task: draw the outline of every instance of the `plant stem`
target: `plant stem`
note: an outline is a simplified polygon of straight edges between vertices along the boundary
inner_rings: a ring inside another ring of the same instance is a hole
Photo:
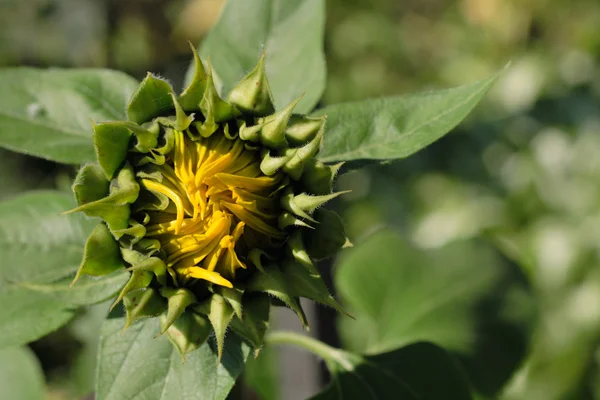
[[[326,361],[333,361],[331,360],[339,361],[343,356],[342,351],[332,347],[318,340],[308,336],[289,331],[276,331],[269,334],[265,337],[265,343],[276,345],[283,344],[289,344],[297,346],[309,351]]]

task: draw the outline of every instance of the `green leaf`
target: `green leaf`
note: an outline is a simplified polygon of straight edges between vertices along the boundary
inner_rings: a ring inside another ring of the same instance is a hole
[[[159,331],[159,321],[155,318],[143,320],[133,325],[120,335],[125,322],[124,318],[112,315],[105,323],[101,332],[101,338],[96,395],[98,400],[127,399],[134,400],[207,399],[216,400],[225,399],[243,368],[249,353],[249,347],[244,344],[233,334],[228,334],[221,362],[217,362],[217,350],[213,341],[209,340],[197,349],[187,354],[185,364],[182,363],[178,352],[165,336],[155,337]]]
[[[429,400],[449,399],[456,400],[468,400],[472,398],[467,385],[456,365],[446,352],[437,346],[427,343],[417,343],[398,350],[372,356],[362,356],[342,351],[338,351],[325,361],[332,375],[332,383],[322,392],[311,399],[315,400],[336,399],[352,400],[350,399]]]
[[[28,190],[37,190],[55,188],[57,179],[61,179],[66,177],[65,170],[57,171],[53,168],[49,168],[49,164],[44,160],[38,159],[22,154],[17,153],[0,148],[0,160],[2,160],[2,176],[0,179],[0,185],[2,189],[0,192],[0,200],[4,200],[22,193]],[[63,182],[68,179],[62,179]]]
[[[72,360],[64,370],[65,378],[64,385],[73,398],[81,399],[93,392],[95,384],[96,357],[98,352],[99,334],[101,327],[107,316],[110,302],[104,302],[80,311],[77,316],[66,328],[69,336],[79,344],[78,349]]]
[[[119,271],[100,278],[84,276],[78,280],[76,285],[71,286],[72,281],[71,277],[48,283],[31,283],[25,282],[19,283],[19,286],[33,292],[47,295],[50,298],[62,301],[63,307],[82,306],[91,305],[102,302],[113,297],[118,293],[129,278],[129,274]]]
[[[384,230],[372,236],[362,244],[344,252],[336,269],[335,286],[356,320],[340,316],[339,321],[343,343],[353,351],[370,354],[393,350],[405,345],[419,341],[434,342],[459,355],[477,388],[485,394],[493,395],[511,375],[524,356],[527,333],[526,325],[512,312],[513,306],[507,301],[510,293],[522,293],[525,301],[528,297],[519,283],[505,285],[507,278],[517,283],[520,278],[508,274],[519,270],[509,270],[507,265],[502,265],[496,253],[482,243],[470,242],[458,242],[437,250],[421,251],[410,246],[397,234]],[[520,302],[519,307],[527,308],[527,302]]]
[[[45,398],[44,393],[44,375],[37,359],[31,350],[26,347],[12,347],[0,350],[0,391],[2,398],[18,400],[41,400]]]
[[[55,191],[38,191],[25,194],[0,203],[0,255],[0,286],[22,282],[37,283],[51,282],[74,273],[81,262],[85,240],[97,222],[87,219],[82,215],[62,215],[63,212],[73,207],[72,195]]]
[[[257,358],[249,357],[244,373],[243,378],[246,385],[250,387],[258,394],[260,399],[265,400],[277,400],[281,399],[281,384],[282,380],[278,362],[278,351],[272,346],[264,346]]]
[[[64,216],[60,214],[74,205],[70,195],[59,192],[46,191],[44,192],[31,192],[0,203],[0,253],[2,257],[0,264],[0,300],[4,306],[0,308],[0,324],[4,327],[0,332],[0,347],[19,345],[35,340],[67,323],[72,318],[74,311],[72,304],[97,299],[93,291],[67,294],[67,287],[81,260],[85,238],[93,228],[94,222],[77,215]],[[110,281],[108,287],[104,286],[102,297],[109,291],[114,289]]]
[[[498,78],[498,74],[487,79],[455,88],[408,96],[399,96],[333,105],[317,111],[314,115],[328,115],[322,149],[317,157],[323,162],[359,160],[385,160],[405,158],[427,146],[442,137],[462,121],[478,103]]]
[[[325,86],[325,62],[323,48],[323,42],[325,15],[325,3],[321,0],[261,0],[250,2],[243,0],[229,0],[223,10],[219,21],[202,44],[200,53],[205,60],[209,57],[215,73],[222,84],[220,92],[223,97],[250,71],[254,68],[264,47],[266,51],[266,66],[268,79],[276,109],[281,109],[303,94],[305,94],[295,111],[305,114],[313,109],[320,98]],[[193,71],[193,65],[188,74],[190,81]]]
[[[19,152],[63,163],[78,164],[96,160],[92,139],[92,121],[117,120],[125,119],[125,108],[129,98],[137,86],[136,80],[121,72],[97,69],[79,69],[67,70],[57,69],[12,68],[0,70],[0,146]]]
[[[411,247],[395,233],[383,231],[374,235],[361,245],[347,251],[341,259],[335,274],[336,287],[344,300],[357,314],[355,322],[344,317],[340,320],[343,332],[350,332],[353,327],[369,333],[365,338],[351,340],[350,349],[371,354],[394,349],[415,341],[426,340],[457,350],[468,350],[471,342],[475,339],[473,307],[478,299],[492,287],[499,274],[497,262],[488,254],[474,253],[471,246],[459,244],[434,254],[423,253]]]
[[[0,331],[0,348],[21,345],[34,341],[66,324],[74,315],[75,310],[63,302],[43,293],[18,286],[5,286],[0,289],[0,304],[4,305],[0,309],[0,323],[2,327]]]

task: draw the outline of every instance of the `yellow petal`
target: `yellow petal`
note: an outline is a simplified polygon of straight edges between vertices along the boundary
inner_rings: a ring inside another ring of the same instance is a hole
[[[224,278],[218,273],[213,271],[208,271],[202,268],[198,267],[189,267],[184,272],[186,276],[191,277],[198,279],[202,279],[224,287],[233,288],[233,286],[231,282]]]

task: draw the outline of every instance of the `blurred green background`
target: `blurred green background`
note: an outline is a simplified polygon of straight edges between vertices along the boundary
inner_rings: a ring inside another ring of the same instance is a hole
[[[339,318],[337,325],[328,325],[332,311],[321,311],[321,337],[354,350],[377,353],[418,340],[432,340],[453,351],[480,398],[543,400],[600,398],[600,1],[591,0],[327,0],[326,51],[329,84],[321,105],[465,84],[490,75],[511,60],[509,68],[474,114],[451,134],[410,159],[350,172],[339,177],[338,188],[353,190],[336,203],[356,247],[343,252],[338,259],[321,266],[331,277],[340,296],[357,319]],[[148,71],[158,72],[180,86],[190,59],[187,40],[198,44],[218,17],[222,0],[0,0],[0,65],[9,66],[105,67],[123,70],[140,79]],[[95,334],[107,304],[90,309],[65,328],[31,346],[42,362],[52,399],[82,398],[90,392],[93,379]],[[1,150],[0,198],[8,198],[25,190],[44,187],[68,188],[72,169]],[[375,292],[366,299],[352,283],[357,275],[375,286]],[[263,376],[263,398],[277,397],[272,378]]]

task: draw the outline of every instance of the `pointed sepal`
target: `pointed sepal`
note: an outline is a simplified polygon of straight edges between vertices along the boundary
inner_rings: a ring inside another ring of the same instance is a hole
[[[325,209],[318,209],[314,216],[319,223],[315,225],[315,229],[305,236],[305,243],[308,253],[313,259],[320,260],[335,255],[340,249],[353,246],[345,233],[343,224],[338,214],[332,211]]]
[[[242,318],[237,317],[233,318],[230,325],[233,331],[250,343],[256,349],[260,349],[263,344],[264,336],[269,327],[269,322],[270,300],[267,294],[253,294],[244,297],[244,314]]]
[[[265,270],[263,264],[263,260],[262,262],[263,257],[269,261],[274,261],[274,258],[270,256],[267,252],[258,248],[251,248],[248,254],[248,258],[250,261],[259,271],[264,273]]]
[[[154,275],[148,271],[139,270],[132,272],[130,278],[121,291],[117,298],[111,306],[111,310],[129,293],[137,290],[147,288],[150,284]]]
[[[73,281],[72,286],[82,275],[103,276],[119,270],[124,270],[125,266],[121,257],[118,244],[113,237],[108,228],[104,223],[100,223],[94,229],[88,238],[85,244],[83,258],[82,262]]]
[[[222,295],[234,310],[235,314],[238,318],[242,318],[243,313],[242,298],[244,291],[238,288],[230,288],[222,286],[219,286],[214,289],[218,294]]]
[[[323,125],[315,137],[309,142],[303,146],[298,148],[291,148],[286,151],[286,155],[292,153],[293,155],[288,162],[284,165],[283,169],[293,180],[299,180],[303,172],[305,163],[310,159],[316,155],[320,148],[324,132],[325,125]]]
[[[79,206],[96,201],[108,196],[110,183],[107,179],[101,166],[97,164],[86,164],[79,170],[72,186],[72,188]]]
[[[234,118],[240,115],[239,111],[236,107],[221,99],[216,89],[211,68],[209,64],[205,92],[200,103],[200,108],[207,122],[216,123],[220,123]]]
[[[159,240],[143,238],[138,241],[132,245],[132,248],[127,248],[121,247],[121,254],[124,261],[130,265],[135,266],[143,262],[149,258],[157,254],[160,250],[160,244]]]
[[[266,53],[263,52],[258,63],[253,70],[234,87],[228,96],[227,101],[235,106],[239,109],[255,116],[265,116],[273,113],[275,109],[272,100],[270,90],[265,71],[265,61]]]
[[[190,43],[191,48],[193,53],[194,71],[193,79],[179,97],[179,101],[184,111],[196,111],[200,110],[200,103],[205,93],[207,76],[204,66],[194,46]]]
[[[127,329],[132,324],[136,321],[143,318],[155,317],[163,314],[166,309],[166,302],[154,288],[143,288],[128,292],[123,299],[124,306],[126,313],[126,323],[123,330]]]
[[[348,314],[335,299],[330,293],[327,287],[319,274],[312,273],[307,269],[301,265],[293,263],[287,263],[282,266],[282,272],[285,277],[291,292],[296,296],[310,299],[333,308],[347,315]]]
[[[310,222],[317,223],[310,215],[319,207],[338,196],[348,192],[339,192],[331,194],[315,196],[305,193],[297,194],[299,195],[287,194],[282,196],[280,201],[282,208],[294,214],[299,218],[309,220]]]
[[[146,259],[127,269],[129,271],[148,271],[153,273],[160,285],[166,285],[167,281],[166,280],[167,268],[163,260],[158,257],[150,257]]]
[[[112,232],[118,231],[127,228],[130,215],[130,204],[137,199],[139,191],[139,186],[135,179],[134,172],[130,165],[125,164],[116,177],[110,183],[108,196],[94,201],[82,204],[78,207],[66,213],[70,213],[80,211],[91,217],[100,217],[105,220]],[[74,190],[78,199],[82,197],[80,192],[84,191],[84,187],[76,180],[74,186]],[[86,192],[84,198],[90,194]]]
[[[307,223],[301,218],[297,217],[293,214],[289,212],[282,212],[278,219],[278,226],[281,230],[291,226],[297,226],[309,228],[314,228]]]
[[[98,162],[102,168],[108,180],[112,179],[116,172],[124,162],[128,152],[129,144],[132,134],[131,130],[125,127],[109,123],[93,124],[92,137]]]
[[[263,126],[261,130],[261,143],[266,146],[273,149],[284,149],[290,147],[285,136],[285,132],[294,109],[302,97],[300,97],[278,112],[274,114],[261,119],[259,123]]]
[[[170,93],[175,111],[175,116],[163,117],[159,117],[155,120],[165,127],[170,127],[178,131],[183,131],[187,129],[191,124],[194,120],[194,114],[187,115],[183,109],[174,93]]]
[[[267,151],[263,156],[260,166],[261,172],[267,176],[271,176],[278,172],[282,168],[291,160],[294,155],[294,152],[288,152],[283,156],[273,156]]]
[[[314,265],[308,253],[305,248],[303,238],[303,232],[299,230],[294,231],[286,243],[291,252],[292,258],[296,263],[303,266],[308,269],[310,273],[315,274],[319,273],[317,269]]]
[[[131,150],[146,153],[157,146],[159,130],[158,126],[147,129],[131,121],[110,121],[101,123],[96,126],[96,130],[100,129],[105,130],[108,132],[112,131],[116,132],[107,138],[111,140],[111,136],[116,136],[119,131],[122,136],[126,130],[128,133],[128,137],[134,136],[135,142]],[[119,149],[119,151],[123,152],[123,157],[121,160],[121,164],[124,160],[127,153]],[[103,149],[97,146],[97,154]],[[117,149],[108,149],[112,151]]]
[[[326,116],[318,117],[317,118],[300,115],[293,115],[289,121],[285,134],[289,142],[294,146],[300,146],[305,144],[314,138],[322,128],[326,121]]]
[[[183,362],[185,361],[185,355],[190,352],[200,347],[207,339],[212,331],[211,325],[207,318],[197,313],[187,309],[166,331],[165,334],[171,343],[173,344],[180,354]],[[160,316],[160,324],[165,326],[168,315],[164,314]]]
[[[174,108],[171,95],[173,92],[171,85],[166,81],[158,77],[148,73],[146,77],[140,84],[138,88],[132,97],[127,107],[127,115],[129,120],[138,124],[147,122],[158,116],[166,114]]]
[[[262,160],[260,166],[261,171],[267,176],[271,176],[281,169],[291,178],[296,181],[300,179],[303,174],[304,168],[304,164],[309,162],[310,159],[319,151],[324,133],[324,125],[314,138],[303,146],[295,148],[288,148],[283,151],[283,155],[272,155],[270,151],[266,151],[261,154]]]
[[[259,124],[251,126],[247,126],[247,123],[243,120],[238,129],[239,137],[243,140],[253,142],[260,142],[260,132],[262,127],[263,126]]]
[[[225,298],[218,294],[213,294],[210,299],[199,305],[197,309],[200,313],[208,315],[208,318],[213,328],[217,344],[218,355],[218,359],[220,363],[222,355],[226,331],[234,314],[233,308]]]
[[[161,321],[161,329],[160,333],[162,334],[183,314],[187,307],[196,303],[198,303],[196,297],[190,290],[183,288],[173,289],[164,287],[160,289],[160,294],[168,300],[168,309],[167,314],[163,321]]]
[[[309,192],[318,195],[322,195],[331,194],[334,180],[344,162],[333,165],[328,165],[316,160],[312,158],[305,163],[304,167],[304,171],[301,177],[301,181],[305,189]]]
[[[268,294],[280,300],[297,314],[303,326],[308,330],[308,321],[298,299],[288,286],[287,279],[281,271],[276,265],[271,265],[265,269],[265,272],[261,272],[257,271],[249,281],[247,287],[247,292],[260,292]]]
[[[297,205],[294,201],[295,196],[291,187],[288,187],[280,199],[280,204],[283,209],[288,211],[293,214],[297,217],[301,219],[310,221],[312,223],[317,223],[307,212]]]
[[[146,227],[135,220],[130,218],[129,223],[129,227],[125,229],[117,230],[113,233],[120,238],[121,243],[125,243],[130,246],[136,243],[144,237],[146,233]]]

